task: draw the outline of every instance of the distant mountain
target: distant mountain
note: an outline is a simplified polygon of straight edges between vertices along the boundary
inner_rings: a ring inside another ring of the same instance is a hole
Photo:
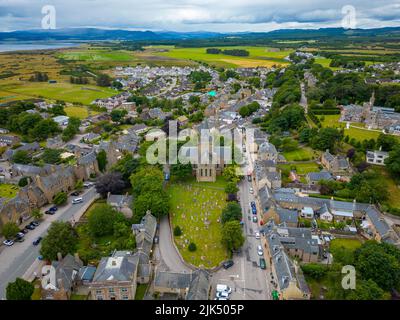
[[[334,37],[339,38],[382,36],[389,37],[400,37],[400,27],[387,28],[346,30],[341,28],[301,29],[284,29],[267,32],[220,33],[201,31],[197,32],[147,31],[138,31],[92,28],[71,28],[51,30],[31,30],[7,32],[0,32],[0,41],[39,41],[62,40],[66,41],[115,40],[155,41],[170,40],[185,40],[227,38],[234,37],[239,38],[292,39],[309,39]]]

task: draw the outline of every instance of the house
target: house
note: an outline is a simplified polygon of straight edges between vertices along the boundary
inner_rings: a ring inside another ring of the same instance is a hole
[[[55,122],[61,127],[67,126],[69,121],[69,117],[68,116],[64,116],[63,115],[59,116],[53,117],[53,121]]]
[[[132,208],[133,197],[127,194],[123,195],[119,195],[111,194],[109,191],[107,198],[107,204],[108,204],[117,210],[123,213],[127,218],[131,218],[132,216],[132,211],[131,206]]]
[[[92,143],[97,140],[101,138],[101,135],[96,133],[90,132],[88,133],[82,137],[82,141],[84,141],[86,143]]]
[[[294,228],[298,226],[298,214],[297,210],[293,210],[277,207],[273,205],[266,210],[263,221],[268,221],[273,220],[276,225],[280,225],[281,224],[290,227],[294,227]],[[260,195],[261,197],[261,192]]]
[[[210,276],[208,272],[204,270],[199,269],[190,273],[185,273],[165,271],[157,271],[155,275],[154,284],[154,291],[164,295],[172,296],[178,299],[193,300],[208,300],[210,291]]]
[[[320,220],[326,221],[328,222],[332,222],[334,217],[330,212],[326,204],[325,204],[315,213],[319,216]]]
[[[64,144],[60,135],[59,135],[55,137],[48,138],[46,142],[46,147],[52,149],[57,149],[61,148]]]
[[[29,177],[34,177],[38,175],[47,175],[51,173],[52,171],[52,166],[50,165],[45,165],[42,167],[29,165],[19,164],[13,164],[10,170],[10,176],[13,177],[24,177],[22,176]]]
[[[144,124],[137,124],[133,125],[130,129],[129,127],[128,132],[134,133],[138,135],[143,133],[147,131],[149,128]]]
[[[274,223],[271,221],[266,224],[262,230],[265,235],[266,243],[265,247],[266,249],[266,258],[270,265],[272,273],[273,273],[278,292],[281,299],[290,300],[297,300],[310,299],[311,294],[300,268],[290,259],[281,242],[280,237],[276,230]]]
[[[51,283],[50,279],[46,286],[41,290],[42,298],[44,300],[69,300],[79,278],[78,276],[80,269],[84,266],[78,255],[72,256],[71,254],[67,254],[63,259],[60,254],[58,254],[58,261],[53,261],[52,266],[55,270],[55,283]]]
[[[374,151],[367,151],[366,154],[366,162],[370,164],[385,166],[384,160],[389,157],[389,153],[384,151],[378,150],[380,151],[376,150]]]
[[[271,189],[276,189],[280,188],[282,184],[281,177],[281,172],[277,168],[276,162],[273,160],[257,160],[255,163],[255,174],[258,190],[266,186]]]
[[[323,170],[319,172],[311,172],[306,175],[306,179],[309,184],[313,185],[317,185],[321,180],[329,181],[333,180],[331,173],[325,170]]]
[[[90,294],[89,296],[91,300],[134,300],[137,286],[137,273],[139,257],[127,251],[117,251],[110,257],[103,257],[100,262],[95,273],[89,288]]]
[[[9,146],[14,146],[19,144],[21,140],[18,136],[10,135],[0,135],[0,144],[3,144]]]
[[[263,160],[270,160],[277,161],[279,155],[274,145],[268,142],[264,142],[259,146],[258,153],[258,159]]]
[[[322,165],[329,171],[335,173],[343,173],[349,170],[350,168],[349,161],[345,157],[332,155],[329,151],[330,150],[326,150],[326,152],[322,154],[321,161]]]
[[[166,138],[166,134],[163,130],[159,129],[153,129],[145,135],[145,140],[148,141],[157,141]]]
[[[39,151],[40,150],[40,146],[39,143],[35,142],[31,143],[28,143],[21,146],[15,149],[9,149],[3,154],[3,158],[7,160],[11,160],[16,151],[27,151],[29,155],[31,155],[35,152]]]
[[[301,217],[303,217],[309,219],[313,219],[314,217],[314,212],[313,208],[309,207],[303,207],[305,208],[301,209],[301,215],[300,213]]]

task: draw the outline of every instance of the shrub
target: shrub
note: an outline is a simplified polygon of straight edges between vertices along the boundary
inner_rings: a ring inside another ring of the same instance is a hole
[[[304,274],[314,279],[318,280],[325,276],[327,272],[327,270],[325,266],[319,264],[309,263],[311,264],[302,265],[301,268]]]
[[[182,229],[178,226],[177,225],[174,229],[174,236],[178,237],[182,235]]]
[[[191,252],[193,252],[197,250],[197,247],[195,243],[191,242],[188,247],[188,250]]]

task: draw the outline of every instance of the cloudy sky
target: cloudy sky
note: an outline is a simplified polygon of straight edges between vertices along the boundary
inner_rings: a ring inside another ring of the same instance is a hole
[[[267,31],[285,28],[302,28],[341,27],[343,18],[342,8],[349,5],[354,7],[356,11],[356,27],[363,28],[373,28],[387,26],[400,26],[400,0],[251,0],[0,0],[0,31],[5,31],[40,28],[43,16],[42,7],[46,5],[53,5],[56,10],[56,20],[57,28],[92,26],[106,28],[116,28],[146,30],[193,31],[237,32],[246,31]]]

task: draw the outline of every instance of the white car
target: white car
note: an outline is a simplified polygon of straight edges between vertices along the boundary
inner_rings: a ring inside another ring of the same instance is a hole
[[[249,193],[252,194],[254,193],[254,191],[252,187],[249,188]]]
[[[95,184],[91,182],[86,182],[82,185],[86,188],[89,188],[93,186]]]
[[[257,250],[257,252],[259,256],[263,256],[263,250],[261,245],[258,245]]]
[[[76,204],[81,203],[83,202],[83,198],[76,198],[72,200],[72,204]]]
[[[14,241],[6,239],[6,240],[3,241],[3,244],[7,246],[12,246],[14,243]]]
[[[216,294],[216,297],[219,299],[223,298],[227,299],[229,298],[229,294],[225,291],[219,292],[219,290]]]
[[[217,284],[216,291],[219,292],[225,292],[229,294],[233,291],[232,290],[229,286],[221,284]]]
[[[255,237],[256,239],[260,239],[260,233],[259,232],[255,232]]]

